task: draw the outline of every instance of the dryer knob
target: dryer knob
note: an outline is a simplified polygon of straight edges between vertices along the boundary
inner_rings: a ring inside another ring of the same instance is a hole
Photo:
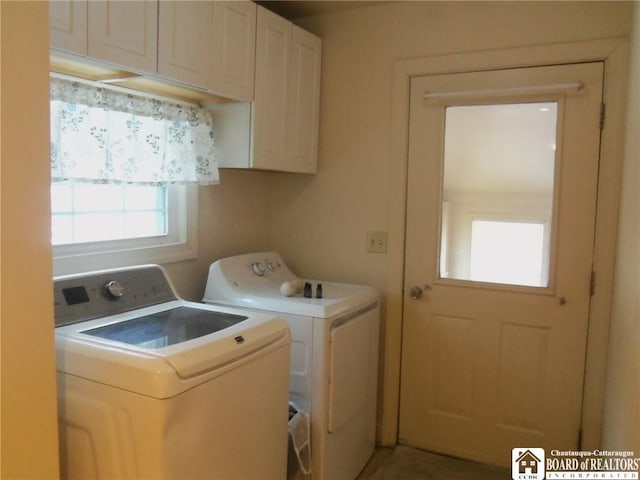
[[[279,264],[275,262],[269,261],[268,263],[267,261],[267,266],[268,270],[272,271],[272,272],[277,270],[279,268]]]
[[[260,266],[260,262],[256,262],[251,264],[251,268],[254,274],[261,277],[265,275],[265,269]]]
[[[120,298],[124,295],[124,288],[121,283],[113,279],[104,285],[103,290],[107,298],[111,300],[116,300]]]

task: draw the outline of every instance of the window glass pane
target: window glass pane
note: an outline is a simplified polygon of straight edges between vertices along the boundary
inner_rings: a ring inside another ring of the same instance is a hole
[[[86,185],[78,185],[74,186],[74,210],[82,212],[113,211],[123,210],[123,193],[121,185],[98,185],[88,184]]]
[[[557,116],[558,107],[556,102],[533,102],[529,103],[452,106],[446,108],[444,148],[444,162],[440,256],[440,277],[456,279],[531,286],[547,286],[549,266],[554,184]]]
[[[73,217],[71,214],[63,215],[58,215],[54,214],[52,217],[52,244],[55,245],[73,243]]]
[[[132,185],[127,187],[125,193],[125,204],[127,210],[144,210],[163,209],[166,202],[164,197],[165,189],[152,186],[148,186],[144,185],[140,186]]]
[[[53,213],[60,212],[70,212],[73,208],[73,192],[71,186],[66,184],[53,184],[51,188],[51,199],[52,211]]]
[[[163,213],[149,212],[133,212],[124,214],[124,229],[128,238],[152,236],[161,235],[165,233],[165,219]]]
[[[52,244],[56,245],[159,236],[168,235],[168,219],[167,186],[68,184],[54,183],[51,188],[52,206]]]
[[[546,282],[545,273],[542,268],[544,257],[544,225],[540,223],[526,223],[476,220],[472,222],[470,268],[470,279],[477,281],[534,286],[544,286]]]
[[[118,213],[88,213],[86,214],[76,215],[74,219],[74,242],[85,242],[109,240],[123,238],[122,214]]]

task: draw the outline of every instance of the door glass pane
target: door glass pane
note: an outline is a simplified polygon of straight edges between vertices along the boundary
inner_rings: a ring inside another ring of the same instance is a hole
[[[548,286],[555,164],[557,111],[557,102],[537,102],[532,103],[456,106],[446,107],[443,191],[440,255],[440,277],[485,282],[544,287]]]

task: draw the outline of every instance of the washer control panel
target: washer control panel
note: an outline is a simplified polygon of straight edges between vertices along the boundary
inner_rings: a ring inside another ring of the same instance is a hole
[[[54,295],[55,325],[59,326],[116,314],[178,299],[171,286],[163,270],[156,265],[125,269],[105,271],[54,278]]]

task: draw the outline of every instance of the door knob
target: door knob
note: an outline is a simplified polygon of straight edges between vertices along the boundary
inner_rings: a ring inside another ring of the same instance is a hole
[[[416,285],[411,287],[409,291],[409,295],[412,299],[416,300],[420,299],[423,295],[424,291],[428,291],[432,289],[431,285],[427,284],[426,284],[422,287]]]
[[[417,300],[421,298],[423,294],[423,289],[419,286],[414,286],[410,288],[409,294],[412,299]]]

